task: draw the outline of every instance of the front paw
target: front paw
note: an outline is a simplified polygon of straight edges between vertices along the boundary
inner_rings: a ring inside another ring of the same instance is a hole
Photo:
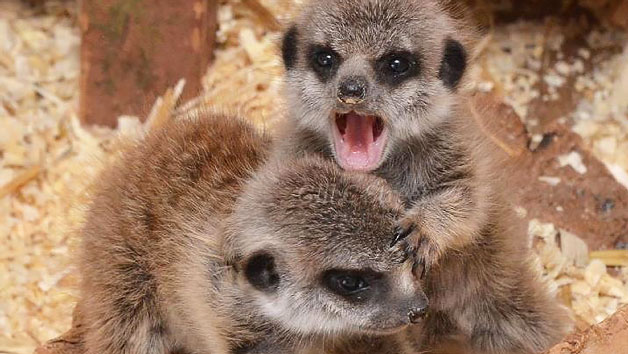
[[[391,246],[394,247],[405,255],[405,259],[413,259],[413,272],[419,278],[423,279],[428,272],[437,262],[439,258],[439,254],[437,245],[432,237],[419,228],[415,223],[400,223],[395,232]]]

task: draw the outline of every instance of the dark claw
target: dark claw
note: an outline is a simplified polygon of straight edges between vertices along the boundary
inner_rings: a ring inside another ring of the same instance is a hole
[[[422,261],[423,265],[422,270],[420,277],[421,280],[423,280],[428,272],[429,270],[429,265],[426,265],[424,261]]]
[[[409,227],[410,228],[404,229],[401,227],[397,227],[392,241],[390,247],[392,247],[402,240],[406,238],[414,230],[415,226],[414,224]]]
[[[429,270],[429,265],[426,263],[424,258],[422,256],[417,262],[422,268],[421,272],[420,279],[424,279],[424,278],[426,274]],[[426,242],[427,242],[425,238],[421,238],[421,240],[419,242],[419,248],[423,248]]]
[[[412,272],[415,276],[422,280],[424,277],[426,273],[426,267],[425,262],[423,258],[422,258],[418,260],[417,260],[413,263]],[[421,272],[420,275],[416,275],[419,267],[421,268]]]
[[[420,261],[415,261],[414,263],[413,261],[412,268],[412,274],[416,277],[417,270],[420,264]]]

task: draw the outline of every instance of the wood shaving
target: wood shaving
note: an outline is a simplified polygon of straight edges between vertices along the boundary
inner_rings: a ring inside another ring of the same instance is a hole
[[[620,53],[600,62],[592,72],[579,77],[576,83],[577,88],[586,93],[572,116],[575,123],[573,130],[583,137],[588,146],[596,157],[608,165],[617,167],[610,169],[616,177],[623,174],[617,170],[628,171],[628,99],[628,46],[623,53]],[[626,41],[623,37],[618,39],[610,34],[605,35],[611,39],[598,39],[604,34],[597,34],[589,42]],[[623,183],[628,187],[628,183]]]
[[[82,209],[88,199],[89,182],[112,157],[110,146],[116,133],[101,129],[87,130],[81,127],[75,114],[77,110],[80,36],[76,23],[75,3],[47,1],[43,13],[30,9],[22,1],[6,0],[0,3],[0,243],[0,353],[32,353],[35,346],[66,331],[69,327],[77,293],[72,254],[76,242],[75,231],[82,221]]]
[[[580,99],[576,108],[569,116],[574,121],[573,130],[580,135],[596,157],[608,164],[628,171],[628,99],[628,52],[626,32],[602,28],[592,30],[586,37],[580,48],[575,49],[576,55],[567,59],[558,60],[553,67],[546,67],[548,57],[561,57],[564,37],[560,30],[547,30],[552,26],[546,22],[519,22],[503,26],[491,34],[491,39],[479,61],[481,70],[475,70],[478,82],[482,82],[481,91],[491,86],[485,82],[492,82],[497,93],[503,96],[504,102],[508,103],[529,128],[535,127],[539,117],[531,116],[529,110],[530,103],[542,96],[543,101],[556,101],[561,99],[558,89],[570,82]],[[623,52],[614,52],[609,48],[625,48]],[[547,91],[543,96],[541,84],[543,82]],[[591,70],[584,70],[588,66],[592,66]]]
[[[608,273],[606,264],[597,258],[590,261],[582,258],[582,241],[578,240],[577,236],[562,230],[558,231],[553,224],[547,223],[534,219],[529,222],[529,234],[535,241],[539,266],[544,278],[557,293],[561,293],[562,288],[567,288],[565,303],[570,306],[576,319],[584,325],[596,324],[602,321],[617,310],[622,304],[628,304],[628,284],[627,279],[618,279],[613,277]],[[575,252],[571,248],[576,248],[575,257],[570,255]],[[623,272],[628,274],[628,268],[624,268]],[[561,242],[560,246],[557,241],[560,236]],[[564,251],[561,247],[567,247]]]
[[[36,13],[19,0],[0,1],[0,188],[6,195],[0,197],[0,293],[0,353],[31,353],[37,345],[68,330],[77,294],[77,279],[72,259],[77,240],[76,231],[81,224],[85,206],[89,198],[89,184],[106,163],[113,161],[124,144],[140,137],[151,126],[156,128],[168,113],[194,109],[208,103],[231,112],[240,112],[264,128],[272,129],[286,109],[281,99],[281,76],[283,71],[279,57],[279,33],[269,29],[247,4],[234,0],[221,2],[219,14],[218,46],[213,64],[203,81],[204,91],[201,96],[178,107],[179,87],[172,89],[156,102],[147,126],[136,117],[121,117],[118,131],[81,127],[76,116],[78,88],[80,38],[76,22],[75,3],[49,0],[41,13]],[[585,324],[597,323],[615,311],[620,304],[628,303],[628,267],[620,269],[617,277],[611,276],[598,260],[576,266],[576,259],[565,255],[559,246],[560,232],[552,225],[533,220],[529,229],[535,246],[538,269],[549,284],[573,311],[575,317]],[[545,50],[560,51],[563,38],[553,31],[547,38],[543,25],[523,22],[495,29],[483,52],[476,87],[501,93],[527,124],[532,124],[534,117],[528,117],[527,104],[540,94],[535,84],[547,80],[534,71],[541,67]],[[576,87],[587,93],[587,99],[575,113],[576,129],[603,160],[625,172],[628,168],[628,152],[627,126],[623,115],[624,73],[628,71],[627,53],[600,61],[598,71],[576,82]],[[281,0],[260,1],[283,27],[294,13],[299,1]],[[579,49],[578,61],[596,59],[594,47],[617,42],[620,38],[603,32],[590,35],[588,47]],[[559,77],[580,74],[582,63],[565,61],[547,73]],[[553,78],[549,82],[558,84],[560,80]],[[602,86],[607,90],[597,95]],[[547,183],[557,183],[549,177]]]
[[[570,166],[574,170],[580,174],[586,174],[588,168],[584,164],[582,159],[582,155],[575,151],[573,151],[567,154],[563,155],[557,157],[560,166],[563,167]]]
[[[540,181],[548,184],[552,186],[556,186],[561,183],[561,178],[557,177],[545,176],[541,176],[537,179]]]

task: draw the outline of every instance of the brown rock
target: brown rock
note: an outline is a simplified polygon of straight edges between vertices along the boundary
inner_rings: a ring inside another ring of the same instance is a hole
[[[590,354],[611,353],[616,354],[627,353],[628,343],[628,305],[616,311],[616,313],[597,326],[593,326],[583,331],[569,335],[565,340],[548,351],[544,354]],[[82,332],[80,321],[77,317],[78,310],[75,310],[74,327],[67,333],[61,337],[47,343],[36,350],[34,354],[82,354],[84,351],[82,340]],[[171,353],[174,354],[184,354],[182,353]]]
[[[628,307],[624,307],[599,325],[593,326],[582,332],[573,334],[569,336],[561,343],[549,350],[546,354],[600,354],[604,353],[615,354],[628,353]]]
[[[79,305],[74,309],[73,320],[73,326],[71,330],[67,332],[62,336],[56,339],[50,341],[36,349],[35,354],[84,354],[83,337],[83,327],[81,323],[82,319],[81,318]]]
[[[156,97],[177,83],[182,77],[188,82],[182,98],[197,96],[201,88],[201,79],[207,69],[214,40],[217,4],[217,0],[189,0],[167,1],[143,0],[86,0],[82,2],[79,20],[82,33],[80,95],[80,117],[84,123],[115,126],[118,115],[127,114],[145,117]]]
[[[622,0],[612,12],[610,18],[611,23],[619,27],[626,29],[628,29],[628,0]]]
[[[509,171],[518,204],[526,209],[528,218],[537,218],[545,222],[551,222],[583,239],[591,249],[612,249],[620,242],[628,242],[628,190],[616,181],[604,165],[585,149],[582,141],[578,135],[572,132],[568,126],[557,123],[546,126],[542,141],[534,151],[530,151],[527,131],[511,108],[487,95],[478,95],[475,99],[475,104],[481,106],[490,105],[494,111],[490,114],[478,115],[491,120],[484,123],[491,128],[492,139],[503,145],[502,149],[507,152]],[[581,174],[569,166],[561,167],[557,158],[575,151],[581,158],[587,173]],[[560,182],[555,186],[540,180],[539,177],[550,177]]]

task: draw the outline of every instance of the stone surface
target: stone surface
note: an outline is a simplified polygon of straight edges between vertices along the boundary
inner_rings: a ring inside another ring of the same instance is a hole
[[[143,0],[86,0],[82,2],[79,20],[82,33],[80,99],[80,116],[83,123],[115,126],[118,115],[146,116],[156,98],[183,78],[187,81],[183,99],[197,96],[201,89],[201,79],[207,69],[215,36],[217,0],[189,0],[167,1]]]
[[[628,20],[621,15],[626,13],[628,6],[628,0],[467,0],[465,1],[479,12],[486,13],[492,13],[496,22],[509,22],[524,19],[537,19],[549,16],[561,16],[566,17],[571,16],[594,19],[612,24],[624,28],[628,28]]]
[[[534,218],[551,223],[576,235],[584,240],[591,250],[604,249],[613,249],[617,244],[628,242],[628,190],[616,181],[604,165],[583,148],[582,139],[568,127],[557,122],[546,127],[542,140],[537,145],[534,151],[529,150],[530,142],[525,128],[510,107],[495,101],[490,95],[477,95],[474,102],[480,106],[490,105],[496,110],[494,114],[479,115],[493,121],[484,123],[491,128],[491,133],[508,151],[504,154],[507,158],[508,176],[517,187],[515,202],[526,210],[526,216],[529,220]],[[582,174],[568,164],[562,167],[560,161],[568,157],[573,157],[582,159],[582,166],[572,164],[579,169],[586,168],[586,172]]]
[[[74,311],[73,318],[73,327],[61,337],[51,340],[38,348],[36,350],[34,354],[80,354],[84,353],[83,336],[83,328],[81,322],[80,308],[77,306]]]
[[[570,335],[561,343],[549,350],[546,354],[595,354],[610,353],[615,354],[626,353],[628,349],[628,307],[624,307],[599,325],[593,326],[584,331]]]

